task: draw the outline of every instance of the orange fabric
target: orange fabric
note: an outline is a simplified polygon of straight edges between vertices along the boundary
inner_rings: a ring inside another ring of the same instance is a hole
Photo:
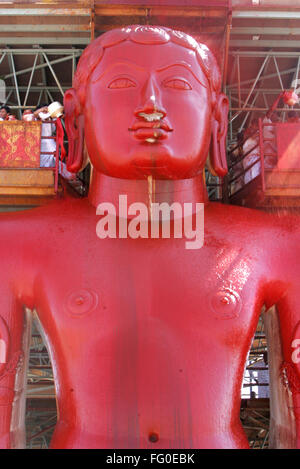
[[[277,148],[278,156],[278,163],[277,165],[278,169],[295,169],[300,170],[300,156],[299,152],[300,140],[300,123],[277,123],[276,126]]]
[[[41,122],[4,121],[0,121],[0,167],[5,168],[33,168],[40,167],[41,126]]]

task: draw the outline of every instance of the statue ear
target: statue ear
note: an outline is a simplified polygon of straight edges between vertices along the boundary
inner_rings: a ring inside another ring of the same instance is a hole
[[[77,172],[83,167],[84,153],[84,116],[82,115],[80,103],[75,90],[72,88],[65,92],[64,99],[65,122],[66,132],[68,137],[69,145],[67,164],[68,171],[73,172]]]
[[[222,177],[226,175],[228,171],[226,153],[226,140],[228,121],[228,113],[229,105],[228,98],[222,93],[220,93],[217,99],[212,115],[212,135],[210,152],[209,163],[209,168],[212,174],[216,176]]]

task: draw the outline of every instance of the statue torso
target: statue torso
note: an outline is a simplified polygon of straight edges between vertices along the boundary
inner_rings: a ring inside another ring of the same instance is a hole
[[[48,339],[56,374],[60,419],[53,441],[53,447],[160,448],[245,447],[247,443],[239,422],[240,390],[245,361],[255,329],[263,300],[260,288],[261,267],[250,244],[246,247],[242,238],[238,243],[226,234],[227,229],[218,230],[207,215],[204,247],[196,251],[184,249],[184,240],[136,240],[98,239],[95,232],[96,217],[92,216],[72,227],[72,241],[65,229],[61,228],[61,239],[48,247],[37,289],[38,293],[37,310]],[[153,434],[158,435],[158,441],[152,443]]]

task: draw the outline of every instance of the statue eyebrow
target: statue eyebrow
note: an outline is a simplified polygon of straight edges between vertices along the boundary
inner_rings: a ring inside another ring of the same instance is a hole
[[[161,72],[171,68],[174,67],[180,66],[183,67],[189,71],[193,76],[203,87],[208,88],[208,86],[203,83],[202,82],[199,78],[193,71],[191,67],[191,65],[186,62],[176,62],[162,67],[158,69],[157,68],[157,72]]]
[[[121,65],[125,65],[130,67],[133,68],[137,69],[141,71],[145,71],[146,70],[142,67],[132,62],[123,60],[123,61],[116,62],[107,67],[100,75],[97,75],[97,66],[94,73],[97,76],[91,80],[94,82],[94,83],[101,79],[103,76],[109,72],[114,68]],[[98,65],[102,66],[100,61]]]
[[[97,76],[93,78],[92,77],[92,82],[95,83],[99,81],[104,76],[114,68],[121,65],[125,65],[135,69],[137,69],[143,72],[147,70],[145,68],[138,65],[136,63],[124,60],[122,60],[112,64],[108,67],[99,75],[97,73],[97,66],[95,72],[93,73]],[[209,88],[209,86],[204,84],[199,78],[193,71],[191,67],[191,65],[186,62],[182,61],[183,62],[177,62],[161,67],[155,71],[157,72],[161,72],[171,68],[180,66],[184,68],[189,71],[198,82],[200,85],[206,88]],[[99,64],[100,65],[101,61]]]

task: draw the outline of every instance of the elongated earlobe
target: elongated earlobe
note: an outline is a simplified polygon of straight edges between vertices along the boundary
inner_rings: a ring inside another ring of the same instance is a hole
[[[65,122],[67,137],[68,135],[69,146],[67,162],[67,169],[71,172],[77,172],[83,167],[84,153],[84,117],[81,113],[80,103],[76,94],[75,90],[71,88],[72,89],[67,90],[64,97]]]
[[[209,164],[210,170],[212,174],[220,177],[224,177],[227,174],[228,170],[226,154],[226,139],[228,120],[228,109],[229,105],[227,97],[223,94],[219,94],[215,108],[213,112],[212,121],[212,135],[210,153],[210,159]]]

